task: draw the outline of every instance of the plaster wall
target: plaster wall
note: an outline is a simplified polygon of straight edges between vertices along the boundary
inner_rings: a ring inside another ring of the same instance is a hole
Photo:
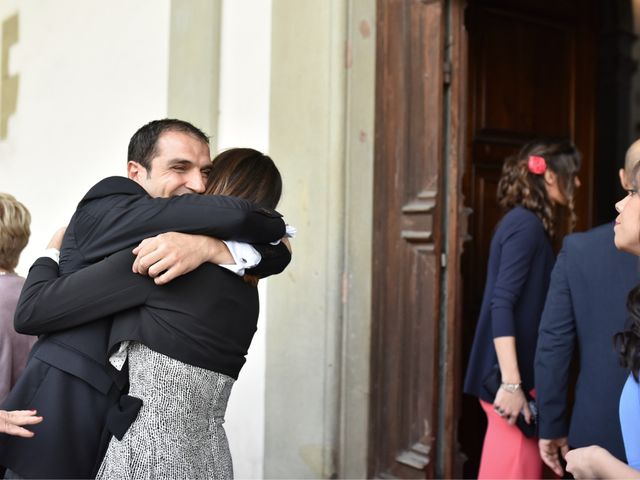
[[[282,207],[289,221],[300,228],[294,243],[294,260],[286,272],[270,281],[268,311],[265,424],[265,478],[366,478],[366,469],[369,387],[370,295],[373,164],[375,52],[375,0],[360,0],[316,2],[312,0],[280,0],[273,2],[270,149],[281,164],[287,191]]]
[[[169,0],[154,0],[97,2],[81,0],[36,0],[28,2],[5,0],[0,3],[0,22],[18,15],[18,40],[7,50],[8,73],[18,79],[16,110],[8,119],[7,137],[0,140],[0,191],[11,193],[28,207],[32,215],[32,237],[21,258],[17,272],[24,275],[56,229],[67,223],[78,201],[95,182],[108,175],[125,175],[127,143],[132,133],[145,122],[166,115],[168,55]]]
[[[345,235],[344,270],[342,286],[343,322],[341,341],[341,368],[339,427],[337,469],[341,478],[367,478],[367,452],[369,442],[370,358],[372,302],[371,291],[373,210],[374,134],[375,102],[376,0],[349,0],[347,55],[345,166]]]
[[[269,287],[267,346],[265,476],[269,478],[329,478],[336,473],[335,451],[337,430],[338,390],[340,367],[338,352],[341,323],[340,297],[344,231],[343,227],[345,71],[345,3],[341,1],[281,0],[273,3],[270,152],[282,163],[285,187],[294,195],[287,195],[282,208],[290,222],[300,229],[294,245],[294,261],[284,274],[271,280]]]
[[[234,147],[248,147],[269,153],[269,139],[271,15],[271,0],[225,0],[222,5],[222,21],[221,28],[219,116],[217,122],[218,128],[215,140],[219,151]],[[256,333],[251,344],[245,365],[233,388],[228,407],[225,427],[227,431],[234,463],[234,473],[237,479],[264,478],[263,463],[264,451],[265,356],[267,320],[266,316],[267,304],[266,287],[272,281],[268,279],[259,282],[260,304],[261,312]],[[285,185],[284,198],[290,195]],[[274,156],[274,161],[279,165],[279,159]]]

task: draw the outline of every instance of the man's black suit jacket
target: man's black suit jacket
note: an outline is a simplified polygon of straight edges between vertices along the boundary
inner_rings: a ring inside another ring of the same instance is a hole
[[[0,464],[27,478],[86,478],[94,475],[112,432],[124,410],[136,408],[121,400],[122,389],[126,384],[126,372],[118,373],[105,363],[111,319],[103,319],[77,327],[42,336],[34,347],[29,361],[19,381],[0,408],[8,410],[30,408],[36,408],[46,419],[33,429],[35,437],[26,439],[0,434]],[[165,199],[149,197],[137,183],[123,177],[110,177],[96,184],[81,201],[67,228],[61,254],[61,274],[66,274],[93,263],[118,250],[134,246],[144,238],[167,231],[202,234],[260,244],[265,244],[285,236],[285,224],[277,212],[259,208],[244,200],[230,197],[187,195]],[[274,252],[270,246],[266,252]]]
[[[237,379],[257,326],[259,307],[257,288],[223,267],[206,263],[190,273],[161,286],[156,285],[151,278],[133,273],[130,267],[135,257],[128,248],[86,268],[59,278],[57,263],[49,258],[39,258],[32,267],[26,280],[16,311],[15,326],[18,331],[29,331],[33,324],[46,325],[48,329],[62,329],[75,327],[113,314],[108,356],[112,353],[122,341],[131,340],[140,342],[157,352],[191,365],[221,373]]]
[[[617,250],[614,244],[613,224],[606,224],[586,232],[569,235],[565,239],[553,271],[546,301],[540,324],[535,363],[535,383],[539,413],[539,438],[554,439],[568,436],[571,447],[582,447],[594,444],[604,447],[623,461],[625,457],[618,415],[618,403],[622,387],[628,374],[619,364],[612,340],[614,334],[623,329],[628,316],[625,308],[627,294],[639,281],[637,257]],[[570,429],[567,424],[569,368],[574,350],[579,354],[579,367]]]

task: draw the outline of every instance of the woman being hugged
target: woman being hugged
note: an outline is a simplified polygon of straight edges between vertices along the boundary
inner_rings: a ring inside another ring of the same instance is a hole
[[[233,479],[233,465],[224,426],[224,417],[231,389],[242,368],[258,323],[259,300],[255,277],[248,281],[237,274],[230,254],[223,254],[218,265],[207,263],[165,285],[156,285],[151,278],[133,273],[132,264],[136,257],[128,247],[95,264],[65,276],[57,277],[59,269],[50,262],[32,267],[23,290],[23,301],[37,297],[33,308],[18,306],[15,323],[19,329],[30,329],[30,322],[47,320],[52,330],[80,325],[108,316],[113,317],[108,346],[111,372],[122,369],[126,359],[128,366],[129,394],[121,398],[119,407],[107,420],[108,431],[113,434],[104,458],[97,459],[97,479],[150,478],[185,479]],[[205,194],[235,196],[246,199],[262,208],[265,214],[274,215],[282,190],[281,175],[271,158],[253,149],[237,148],[220,153],[212,162]],[[62,231],[58,231],[48,246],[58,248],[62,241]]]
[[[574,224],[573,193],[579,182],[576,175],[581,163],[580,154],[571,143],[536,142],[526,145],[518,155],[505,160],[498,186],[498,203],[506,213],[497,226],[491,242],[486,282],[481,309],[465,380],[464,392],[478,397],[488,420],[478,478],[540,478],[542,466],[538,451],[537,439],[526,437],[516,425],[517,416],[522,413],[527,424],[533,419],[524,392],[532,392],[534,384],[533,366],[538,327],[545,300],[551,272],[555,259],[551,242],[556,230],[556,205],[567,206]],[[488,386],[492,377],[496,376],[498,367],[501,380],[496,384],[497,392]]]

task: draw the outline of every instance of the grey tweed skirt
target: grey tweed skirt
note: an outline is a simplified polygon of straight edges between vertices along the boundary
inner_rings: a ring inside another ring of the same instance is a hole
[[[132,342],[128,349],[130,385],[129,394],[142,399],[143,404],[137,418],[123,437],[122,442],[113,437],[96,479],[233,479],[233,467],[226,434],[223,426],[226,407],[234,380],[228,376],[186,364],[156,352],[141,344]]]

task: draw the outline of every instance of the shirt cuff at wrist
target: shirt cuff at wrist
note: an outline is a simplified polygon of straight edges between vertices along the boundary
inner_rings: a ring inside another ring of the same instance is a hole
[[[46,257],[50,258],[59,264],[60,251],[58,249],[54,248],[47,248],[40,257]]]
[[[246,269],[252,268],[259,264],[262,259],[260,253],[254,248],[250,244],[233,241],[224,241],[234,259],[234,264],[219,265],[233,272],[240,276],[244,275]]]

